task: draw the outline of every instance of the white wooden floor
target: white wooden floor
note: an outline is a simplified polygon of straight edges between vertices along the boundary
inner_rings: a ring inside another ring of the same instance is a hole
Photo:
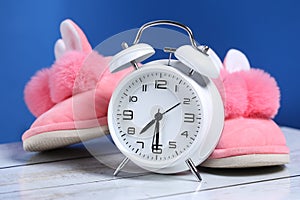
[[[202,183],[196,182],[192,174],[188,173],[184,173],[176,175],[161,175],[149,173],[131,174],[126,174],[120,177],[112,177],[113,170],[103,165],[90,155],[80,144],[72,147],[41,153],[28,153],[23,151],[20,143],[4,144],[0,145],[0,199],[37,199],[41,200],[48,199],[131,199],[220,199],[224,200],[229,199],[240,199],[244,200],[251,199],[277,200],[282,199],[300,199],[300,130],[283,127],[282,129],[286,136],[288,144],[291,150],[291,160],[290,164],[283,166],[262,168],[226,170],[224,169],[207,169],[199,168],[203,179]],[[122,156],[118,153],[103,152],[108,156]]]

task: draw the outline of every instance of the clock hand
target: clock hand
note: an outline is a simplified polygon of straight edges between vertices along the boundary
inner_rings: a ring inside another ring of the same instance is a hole
[[[175,108],[181,104],[180,102],[170,108],[168,109],[164,112],[161,114],[163,115]]]
[[[159,120],[156,120],[155,129],[152,141],[152,151],[153,153],[157,153],[161,152],[162,149],[159,149],[160,146],[163,146],[159,144]]]
[[[155,125],[154,132],[152,140],[152,146],[151,144],[152,153],[154,150],[154,146],[155,142],[154,141],[156,137],[157,127],[157,122],[159,122],[155,120],[156,124]]]
[[[141,135],[143,133],[147,130],[155,123],[156,119],[154,119],[150,121],[140,132]]]
[[[159,120],[157,120],[156,125],[155,129],[156,127],[156,131],[155,135],[156,141],[155,143],[156,145],[155,144],[156,148],[157,151],[159,144]]]

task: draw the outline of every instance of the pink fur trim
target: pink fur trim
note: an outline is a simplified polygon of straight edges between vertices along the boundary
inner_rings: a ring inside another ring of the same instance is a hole
[[[225,88],[219,89],[221,91],[222,97],[224,103],[225,111],[225,115],[226,119],[238,117],[243,115],[247,108],[248,103],[247,96],[247,86],[243,78],[234,73],[232,74],[229,73],[225,70],[221,70],[221,77],[223,85],[221,86]]]
[[[115,73],[111,73],[109,69],[109,67],[107,67],[101,77],[99,83],[98,81],[98,85],[101,85],[101,92],[104,99],[110,100],[111,97],[114,90],[122,79],[128,74],[133,71],[133,67],[128,68],[117,72]],[[106,57],[108,63],[111,58],[110,57]]]
[[[92,51],[85,59],[80,69],[77,71],[76,78],[74,81],[73,95],[90,90],[90,89],[94,89],[99,81],[101,81],[101,80],[104,75],[105,71],[110,67],[108,67],[109,59],[111,58],[104,57],[97,52],[96,51]],[[110,74],[105,74],[108,75]],[[107,85],[102,85],[105,86]]]
[[[57,103],[73,95],[72,94],[75,79],[76,79],[77,74],[81,67],[86,57],[86,54],[81,52],[74,51],[70,51],[66,53],[65,53],[60,59],[55,62],[51,68],[51,74],[49,78],[50,95],[53,102]]]
[[[223,84],[225,92],[226,93],[222,95],[226,97],[224,100],[225,104],[225,108],[226,118],[231,118],[241,116],[253,118],[272,118],[276,115],[279,108],[280,91],[274,78],[267,73],[262,70],[256,69],[251,69],[249,62],[246,56],[240,51],[235,49],[234,49],[228,51],[226,56],[224,60],[224,66],[227,72],[228,73],[223,73]],[[244,111],[242,114],[241,109],[243,107]],[[237,83],[241,86],[236,86]],[[244,98],[246,94],[246,101]],[[245,109],[245,103],[247,104]]]
[[[276,82],[274,78],[267,73],[259,69],[252,69],[249,71],[244,71],[236,72],[245,80],[247,87],[248,97],[248,104],[247,109],[243,116],[245,117],[260,118],[272,118],[276,115],[280,105],[279,103],[280,95],[279,89]]]
[[[37,72],[26,85],[24,91],[24,99],[27,106],[31,113],[36,117],[40,116],[42,114],[54,106],[54,104],[51,100],[50,95],[50,91],[48,83],[50,71],[50,69],[46,68]]]
[[[261,70],[257,69],[251,69],[247,71],[241,71],[230,73],[223,69],[221,72],[221,80],[222,84],[217,84],[218,88],[223,100],[225,109],[225,115],[226,119],[236,118],[241,116],[245,117],[256,118],[265,118],[267,119],[272,118],[276,115],[280,105],[279,103],[280,95],[279,89],[275,80],[267,73]]]
[[[108,59],[94,51],[88,55],[84,53],[79,52],[75,51],[71,51],[64,54],[52,67],[52,73],[49,80],[50,88],[50,92],[52,100],[57,103],[73,95],[93,89],[96,85],[101,74],[103,74],[104,70],[108,68]]]

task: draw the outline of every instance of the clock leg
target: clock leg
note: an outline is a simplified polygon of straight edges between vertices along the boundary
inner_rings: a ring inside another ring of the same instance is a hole
[[[129,162],[129,158],[125,157],[119,165],[113,174],[115,176],[117,176],[121,169]]]
[[[189,158],[185,161],[191,172],[192,172],[199,182],[203,181],[202,180],[201,176],[195,165],[191,159]]]

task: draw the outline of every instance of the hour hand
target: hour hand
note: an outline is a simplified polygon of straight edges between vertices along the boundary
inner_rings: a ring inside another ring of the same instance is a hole
[[[146,131],[155,123],[156,119],[154,119],[150,121],[140,132],[140,134],[141,134]]]

